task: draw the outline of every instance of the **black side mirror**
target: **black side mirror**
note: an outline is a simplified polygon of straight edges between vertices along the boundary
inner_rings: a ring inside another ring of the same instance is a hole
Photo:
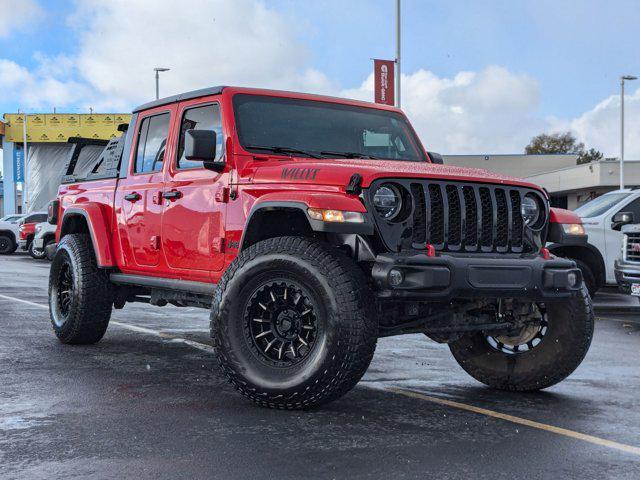
[[[634,216],[633,212],[617,212],[612,218],[612,229],[619,231],[623,225],[634,223]]]
[[[217,133],[213,130],[200,130],[190,129],[185,132],[184,152],[186,160],[198,161],[202,161],[204,167],[210,170],[219,171],[224,168],[224,161],[216,161]]]
[[[445,163],[444,162],[442,155],[438,153],[434,152],[427,152],[429,157],[430,157],[432,163],[441,165]]]

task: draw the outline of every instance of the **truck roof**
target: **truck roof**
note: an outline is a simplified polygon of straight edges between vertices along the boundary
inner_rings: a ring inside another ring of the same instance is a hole
[[[180,101],[212,95],[216,95],[221,93],[226,86],[215,86],[191,91],[167,97],[163,98],[143,104],[133,109],[133,113],[168,104],[175,103]]]
[[[217,95],[221,93],[226,89],[233,89],[234,93],[243,93],[261,95],[290,96],[296,98],[347,104],[394,111],[401,111],[397,107],[358,100],[330,96],[280,90],[262,89],[247,87],[215,86],[191,91],[163,98],[143,104],[133,109],[133,113],[186,100],[213,95]]]

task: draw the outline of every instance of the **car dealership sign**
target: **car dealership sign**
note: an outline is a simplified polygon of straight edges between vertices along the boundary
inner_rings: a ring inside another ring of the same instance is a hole
[[[391,60],[386,60],[374,59],[374,77],[375,103],[390,105],[395,105],[394,84],[394,74],[395,62]]]
[[[25,163],[24,154],[24,150],[20,145],[15,145],[13,151],[13,181],[16,183],[24,182],[24,161]]]

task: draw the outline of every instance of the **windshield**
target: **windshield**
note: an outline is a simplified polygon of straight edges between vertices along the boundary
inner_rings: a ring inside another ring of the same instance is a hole
[[[630,195],[630,193],[616,193],[614,194],[607,194],[596,198],[588,202],[575,210],[576,214],[583,218],[590,218],[598,216],[609,210],[610,208]]]
[[[261,153],[268,151],[291,155],[303,155],[312,157],[373,158],[410,161],[426,161],[415,135],[404,116],[398,113],[379,109],[316,101],[255,95],[237,94],[233,99],[236,121],[240,142],[246,150]]]

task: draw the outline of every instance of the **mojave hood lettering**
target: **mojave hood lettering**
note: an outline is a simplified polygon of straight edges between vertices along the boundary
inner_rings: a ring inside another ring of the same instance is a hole
[[[260,165],[253,176],[253,183],[311,183],[319,185],[340,186],[346,186],[354,172],[362,175],[362,187],[366,188],[374,181],[381,178],[427,178],[437,180],[444,180],[514,185],[539,189],[541,188],[524,180],[481,169],[459,167],[419,162],[372,160],[341,160],[331,159],[323,160],[295,159],[294,160]]]

